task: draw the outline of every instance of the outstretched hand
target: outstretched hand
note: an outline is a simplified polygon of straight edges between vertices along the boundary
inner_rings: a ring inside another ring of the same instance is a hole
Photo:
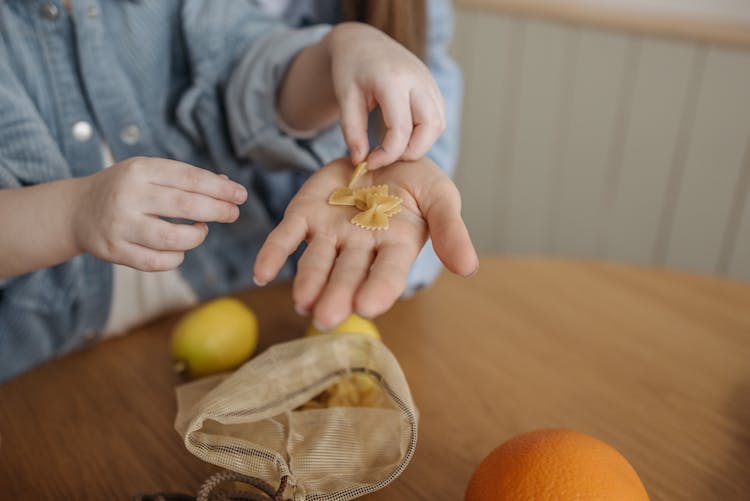
[[[434,250],[448,270],[463,276],[471,275],[478,268],[478,259],[460,214],[460,195],[454,184],[431,160],[424,158],[407,164],[401,162],[365,174],[357,184],[362,187],[387,183],[390,193],[403,199],[401,212],[391,218],[388,230],[368,231],[348,222],[357,212],[357,208],[328,205],[328,197],[335,189],[348,184],[353,171],[349,158],[333,161],[322,168],[305,183],[290,203],[281,222],[270,234],[258,254],[254,269],[255,282],[262,285],[274,279],[289,255],[293,253],[304,239],[309,244],[299,261],[293,288],[293,298],[296,310],[302,314],[312,314],[316,324],[323,329],[333,328],[353,311],[365,317],[372,318],[388,310],[404,290],[408,271],[428,237],[432,238]]]

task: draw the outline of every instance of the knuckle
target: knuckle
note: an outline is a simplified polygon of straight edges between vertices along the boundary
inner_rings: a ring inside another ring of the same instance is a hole
[[[300,220],[304,220],[304,214],[300,214],[301,210],[299,206],[295,204],[295,200],[292,200],[285,210],[282,221],[293,222],[300,222]]]
[[[159,241],[164,245],[169,247],[173,246],[177,244],[179,240],[178,234],[176,230],[172,228],[165,228],[159,232]]]
[[[360,91],[358,87],[355,82],[351,82],[336,89],[335,92],[340,100],[344,102],[350,102],[355,100],[359,98]]]
[[[192,211],[193,207],[194,207],[192,202],[191,197],[183,194],[179,194],[175,196],[174,205],[177,210],[182,214],[187,214]]]
[[[160,269],[161,259],[159,253],[147,253],[142,259],[141,263],[143,271],[157,271]]]
[[[405,122],[400,122],[393,125],[390,130],[395,138],[401,140],[405,140],[411,133],[412,129],[412,125]]]
[[[102,242],[102,250],[105,256],[108,256],[116,260],[120,258],[120,251],[119,246],[115,240],[111,236],[106,235]]]
[[[439,198],[442,199],[450,200],[452,199],[460,202],[461,198],[460,192],[457,187],[453,182],[447,181],[442,183],[438,186],[437,191]]]
[[[341,127],[344,134],[350,141],[356,143],[362,139],[362,132],[360,127],[355,123],[351,121],[342,122]]]
[[[411,84],[414,79],[414,73],[412,69],[402,64],[397,64],[393,62],[388,69],[389,71],[385,74],[389,75],[388,80],[389,82],[393,82],[399,84],[399,88],[410,88],[405,84]]]
[[[428,127],[433,130],[438,134],[442,134],[446,128],[446,124],[443,118],[439,116],[435,116],[428,124]]]
[[[144,157],[132,157],[126,165],[126,169],[128,174],[135,175],[140,175],[144,173],[148,168],[148,159]]]
[[[201,186],[201,177],[199,173],[193,170],[190,170],[184,174],[184,180],[185,184],[188,188],[192,190],[197,189]]]
[[[315,234],[315,239],[324,243],[331,247],[337,248],[338,244],[338,239],[335,233],[331,231],[320,231]]]
[[[408,161],[414,161],[418,160],[421,156],[418,151],[411,147],[408,149],[402,154],[401,159]]]

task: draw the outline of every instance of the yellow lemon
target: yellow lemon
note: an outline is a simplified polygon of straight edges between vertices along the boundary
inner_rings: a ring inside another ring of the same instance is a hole
[[[305,334],[307,336],[311,336],[320,334],[337,333],[364,333],[378,340],[382,340],[380,334],[375,324],[371,321],[361,317],[353,313],[351,315],[335,328],[329,331],[322,331],[316,328],[312,325],[309,326]]]
[[[176,370],[188,373],[192,376],[199,376],[231,370],[237,367],[251,356],[257,346],[258,338],[257,320],[253,311],[237,299],[225,297],[213,300],[186,314],[179,322],[173,331],[171,348]]]
[[[321,334],[338,333],[342,334],[351,333],[363,333],[377,340],[382,341],[379,331],[373,322],[353,313],[335,328],[329,331],[322,331],[310,325],[305,333],[306,336],[312,336]],[[354,374],[353,381],[361,395],[369,394],[377,384],[369,374]],[[353,358],[361,358],[366,361],[370,356],[366,353],[354,353]]]

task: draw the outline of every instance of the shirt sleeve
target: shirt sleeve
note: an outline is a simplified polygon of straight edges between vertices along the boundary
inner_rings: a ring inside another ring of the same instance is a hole
[[[228,86],[225,100],[233,147],[239,156],[251,158],[267,166],[286,167],[298,167],[313,170],[339,156],[342,142],[340,128],[336,126],[319,131],[296,131],[285,126],[278,115],[276,105],[276,93],[290,63],[302,49],[319,41],[331,29],[327,24],[297,29],[281,28],[265,36],[250,47],[233,72]]]
[[[4,45],[0,41],[0,189],[25,186],[53,181],[61,178],[70,177],[70,168],[48,128],[32,101],[10,67],[5,52]]]
[[[444,98],[446,115],[446,128],[444,132],[438,139],[428,153],[429,157],[445,171],[451,177],[455,171],[458,155],[461,124],[461,114],[463,91],[463,82],[461,70],[448,53],[448,47],[452,37],[454,14],[451,0],[427,0],[427,35],[426,62]]]
[[[338,127],[329,128],[309,138],[298,138],[284,132],[278,121],[275,98],[277,89],[290,63],[301,50],[321,39],[330,30],[329,26],[323,25],[300,29],[291,29],[278,19],[264,13],[251,2],[241,2],[234,0],[187,0],[182,9],[182,32],[191,74],[190,87],[184,91],[177,105],[177,119],[181,128],[197,142],[210,142],[217,133],[227,135],[233,155],[240,159],[249,159],[268,167],[293,167],[315,169],[333,157],[328,146],[341,131]],[[225,129],[218,131],[206,130],[208,124],[220,124]]]

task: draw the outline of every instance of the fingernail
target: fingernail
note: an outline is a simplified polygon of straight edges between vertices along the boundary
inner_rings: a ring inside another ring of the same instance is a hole
[[[225,174],[220,174],[219,176],[227,180],[230,178]]]
[[[361,162],[362,157],[361,150],[358,148],[354,148],[351,152],[352,161],[355,165],[360,162]]]
[[[269,282],[265,281],[265,282],[260,280],[255,276],[253,276],[253,282],[254,282],[256,286],[261,287],[265,286]]]
[[[480,266],[478,262],[477,264],[473,271],[466,276],[467,278],[472,277],[478,273]]]
[[[357,310],[355,313],[359,316],[363,318],[368,320],[372,320],[373,319],[373,315],[372,315],[368,312],[360,310]]]
[[[308,310],[297,304],[295,304],[294,307],[295,312],[299,315],[303,317],[307,317],[308,316],[310,312]]]
[[[237,188],[234,195],[235,199],[239,202],[243,201],[246,198],[247,194],[246,190],[242,188]]]
[[[312,323],[315,329],[316,329],[322,332],[326,332],[329,330],[321,324],[318,320],[314,319]]]

